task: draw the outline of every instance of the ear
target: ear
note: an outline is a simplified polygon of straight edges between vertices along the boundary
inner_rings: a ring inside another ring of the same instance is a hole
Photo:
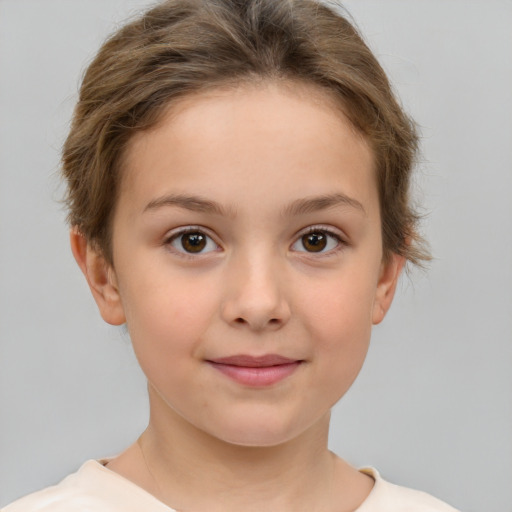
[[[395,292],[398,280],[405,263],[405,258],[394,253],[386,260],[382,264],[373,307],[372,318],[372,324],[379,324],[384,318],[391,305]]]
[[[102,318],[108,323],[114,325],[121,325],[126,321],[118,288],[117,281],[114,269],[106,260],[100,250],[92,247],[81,233],[75,228],[70,229],[70,242],[73,255],[84,275],[99,309]]]

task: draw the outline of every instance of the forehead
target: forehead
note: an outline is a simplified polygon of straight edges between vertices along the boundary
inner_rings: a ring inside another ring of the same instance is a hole
[[[334,186],[337,178],[343,178],[344,171],[351,170],[351,180],[346,180],[342,187],[357,188],[359,195],[374,196],[377,189],[373,177],[373,155],[366,141],[345,117],[339,103],[330,93],[310,84],[289,82],[246,84],[237,87],[219,88],[191,95],[169,106],[159,123],[150,130],[136,134],[128,145],[123,161],[123,177],[121,190],[155,191],[160,186],[185,187],[189,185],[208,191],[210,184],[224,177],[231,185],[225,189],[227,201],[237,185],[258,188],[262,181],[277,189],[280,183],[292,194],[305,195],[300,189],[306,184],[310,189],[308,194],[325,193],[325,190],[314,190],[316,186],[325,189],[326,179],[330,180]],[[360,201],[368,201],[370,197],[359,197]],[[356,193],[345,189],[343,193]],[[340,173],[332,172],[339,167]]]

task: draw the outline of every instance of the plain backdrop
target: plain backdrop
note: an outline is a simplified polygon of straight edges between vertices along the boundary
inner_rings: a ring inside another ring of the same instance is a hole
[[[512,1],[500,0],[353,0],[345,3],[384,65],[404,104],[422,127],[423,157],[416,181],[426,217],[424,229],[435,257],[430,270],[404,279],[387,320],[375,329],[369,356],[359,379],[333,412],[330,446],[356,466],[375,465],[387,480],[428,491],[466,512],[512,512],[512,143]],[[136,439],[147,423],[146,384],[132,353],[129,339],[123,329],[104,325],[69,250],[58,175],[60,147],[67,130],[81,73],[104,37],[124,19],[149,4],[142,0],[0,0],[0,505],[61,479],[88,459],[116,454]]]

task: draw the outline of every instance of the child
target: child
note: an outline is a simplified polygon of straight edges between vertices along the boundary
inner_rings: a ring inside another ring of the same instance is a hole
[[[386,76],[353,27],[336,11],[313,0],[173,0],[163,2],[109,38],[85,74],[70,133],[63,150],[63,170],[68,186],[72,250],[106,323],[127,326],[137,358],[148,379],[150,418],[148,428],[132,446],[115,458],[88,462],[61,483],[6,506],[5,511],[223,511],[242,510],[362,512],[454,511],[433,497],[385,482],[374,469],[357,470],[327,450],[330,409],[352,385],[366,356],[372,325],[381,322],[390,306],[404,263],[419,263],[428,258],[416,230],[416,216],[408,200],[409,179],[417,147],[415,128],[393,97]]]

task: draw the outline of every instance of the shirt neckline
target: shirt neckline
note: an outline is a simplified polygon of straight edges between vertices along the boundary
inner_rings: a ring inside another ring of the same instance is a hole
[[[136,493],[138,497],[146,501],[154,507],[159,507],[155,512],[179,512],[170,507],[150,493],[130,480],[118,473],[107,468],[106,464],[111,461],[113,457],[98,459],[91,459],[85,462],[78,471],[77,474],[94,473],[100,472],[108,478],[112,485],[119,490],[125,492],[129,489],[131,493]],[[382,486],[382,479],[379,473],[375,468],[369,466],[358,469],[360,472],[369,476],[374,480],[374,485],[368,495],[355,512],[363,512],[367,505],[374,500],[374,496]]]

